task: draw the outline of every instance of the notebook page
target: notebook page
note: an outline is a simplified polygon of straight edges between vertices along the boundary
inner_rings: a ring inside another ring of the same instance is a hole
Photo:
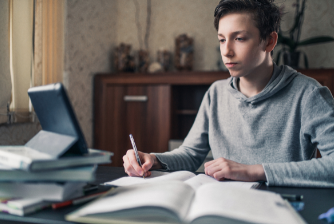
[[[224,185],[228,186],[237,187],[248,189],[254,188],[254,189],[258,187],[261,184],[258,182],[249,182],[237,181],[227,180],[223,180],[225,181],[220,181],[225,184]]]
[[[225,183],[215,183],[204,185],[197,189],[196,194],[186,220],[191,221],[202,216],[220,216],[245,221],[257,223],[287,223],[291,224],[298,223],[303,223],[300,219],[296,218],[296,212],[290,209],[291,207],[287,206],[285,202],[278,194],[256,190],[250,190],[223,185]]]
[[[197,175],[194,174],[194,173],[187,171],[167,172],[155,171],[151,171],[151,175],[152,176],[143,178],[141,177],[131,177],[129,176],[120,178],[113,181],[103,183],[105,184],[103,185],[123,186],[129,186],[134,184],[147,183],[157,182],[169,180],[177,180],[184,181]]]
[[[196,190],[199,187],[205,184],[218,182],[229,186],[238,187],[248,189],[255,188],[260,184],[257,182],[251,182],[233,181],[226,180],[222,181],[218,181],[212,177],[204,174],[198,174],[198,175],[187,180],[184,182],[188,184]]]
[[[213,183],[219,182],[217,180],[210,176],[203,174],[198,174],[198,175],[189,179],[184,182],[189,185],[194,189],[196,190],[196,189],[204,184]]]
[[[158,183],[144,184],[121,187],[117,188],[107,195],[92,202],[75,212],[72,216],[83,216],[91,214],[104,213],[109,213],[129,209],[133,209],[147,206],[152,207],[164,207],[174,212],[182,220],[186,215],[195,192],[189,185],[187,185],[180,181],[163,181]],[[131,217],[135,210],[130,210],[126,217]],[[148,216],[151,214],[145,214]]]

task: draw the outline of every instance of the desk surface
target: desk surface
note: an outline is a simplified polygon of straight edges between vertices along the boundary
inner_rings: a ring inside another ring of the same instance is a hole
[[[322,213],[334,206],[334,188],[303,188],[281,187],[267,187],[266,185],[262,185],[259,190],[273,191],[272,192],[288,194],[300,194],[304,196],[303,200],[305,204],[304,210],[300,211],[300,215],[304,218],[306,222],[311,224],[316,223],[325,223],[316,218]],[[83,205],[79,205],[62,208],[57,210],[47,209],[40,211],[24,217],[15,216],[6,214],[0,213],[0,224],[9,223],[39,223],[43,224],[47,223],[62,224],[67,224],[72,223],[64,220],[64,216],[78,208]],[[120,177],[126,176],[122,167],[114,167],[100,166],[97,171],[95,184],[99,184],[105,182],[116,179]]]

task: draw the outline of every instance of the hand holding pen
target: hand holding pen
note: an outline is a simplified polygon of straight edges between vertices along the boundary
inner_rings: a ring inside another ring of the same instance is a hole
[[[137,148],[133,138],[132,134],[129,135],[130,139],[130,140],[134,150],[136,159],[140,167],[142,167],[142,164],[140,160],[140,157],[139,157]],[[143,173],[143,178],[145,178],[145,173]]]
[[[123,156],[123,164],[125,172],[130,176],[140,176],[147,177],[151,175],[150,169],[161,169],[161,165],[157,160],[156,156],[152,154],[145,153],[138,151],[134,141],[131,140],[132,135],[130,135],[130,139],[133,147],[134,148],[127,151],[126,155]]]

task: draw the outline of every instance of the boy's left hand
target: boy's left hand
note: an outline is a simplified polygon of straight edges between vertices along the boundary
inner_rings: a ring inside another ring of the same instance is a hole
[[[250,182],[255,181],[266,181],[266,177],[264,171],[263,166],[259,164],[255,165],[248,165],[242,164],[223,158],[218,158],[218,159],[211,161],[208,162],[204,164],[205,170],[205,174],[211,176],[220,181],[223,180],[227,179],[239,181],[246,181]]]

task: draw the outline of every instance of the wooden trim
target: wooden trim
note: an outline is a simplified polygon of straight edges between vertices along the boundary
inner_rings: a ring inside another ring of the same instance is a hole
[[[195,71],[191,72],[166,72],[150,74],[142,73],[99,73],[93,78],[107,85],[114,84],[160,84],[183,85],[209,85],[218,80],[229,78],[230,76],[229,72],[225,71]],[[334,69],[301,69],[297,71],[315,79],[323,85],[328,87],[333,94],[334,92]]]
[[[106,74],[97,74],[94,78],[98,79],[107,84],[161,84],[184,85],[195,85],[210,84],[217,80],[229,78],[230,76],[228,72],[168,72],[164,73],[147,74],[139,73],[128,73]]]
[[[25,110],[15,110],[17,111],[12,111],[8,112],[7,119],[7,124],[20,123],[30,123],[35,121],[36,120],[36,116],[34,112],[32,112]]]
[[[106,124],[107,125],[105,121],[107,120],[106,108],[107,104],[104,102],[107,102],[107,94],[106,89],[107,91],[106,85],[103,81],[103,80],[96,78],[98,79],[94,79],[94,90],[93,94],[94,103],[93,107],[94,107],[93,113],[94,121],[93,146],[97,142],[103,142],[104,132]]]
[[[311,77],[315,79],[321,84],[328,87],[332,94],[334,93],[334,69],[302,69],[297,71],[307,76]]]

